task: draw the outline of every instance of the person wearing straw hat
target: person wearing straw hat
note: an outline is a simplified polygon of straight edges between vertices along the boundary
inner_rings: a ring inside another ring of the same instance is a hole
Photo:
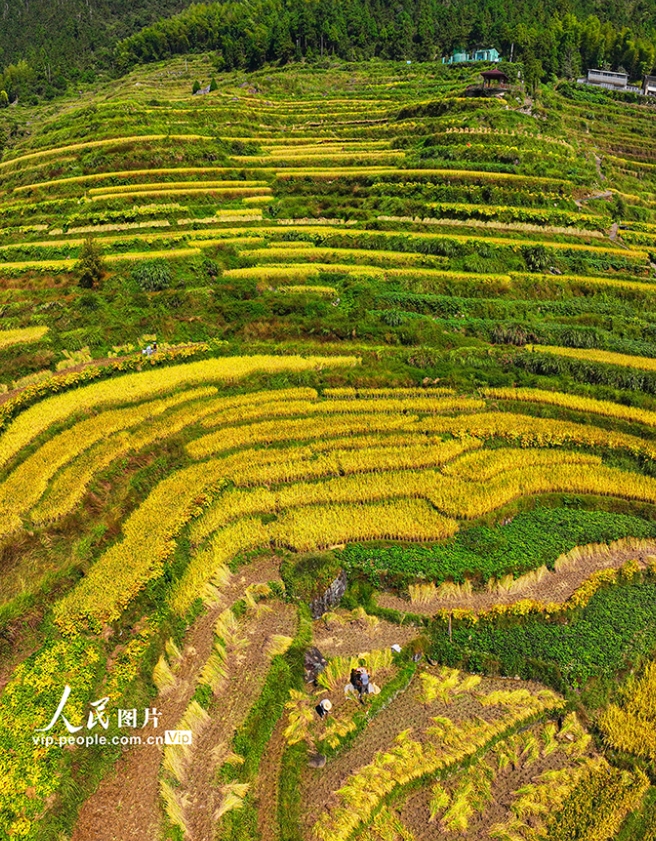
[[[323,718],[328,715],[332,708],[332,702],[328,699],[323,699],[315,708],[320,718],[324,719]]]

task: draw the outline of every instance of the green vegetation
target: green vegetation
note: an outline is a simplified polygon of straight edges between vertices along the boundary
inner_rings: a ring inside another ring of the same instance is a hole
[[[112,707],[157,705],[167,728],[193,731],[192,746],[168,746],[152,780],[160,786],[144,809],[171,841],[186,837],[311,839],[419,838],[432,814],[437,835],[475,815],[483,834],[493,829],[489,803],[502,804],[515,838],[527,835],[512,815],[546,815],[559,838],[591,837],[627,818],[618,839],[653,835],[653,791],[642,802],[646,761],[586,735],[610,701],[619,711],[639,684],[629,676],[655,653],[656,413],[656,159],[646,141],[656,130],[654,103],[566,82],[592,64],[624,65],[634,77],[653,66],[654,16],[639,4],[609,5],[604,21],[582,0],[565,16],[548,1],[539,17],[529,4],[363,4],[258,2],[161,7],[182,15],[133,32],[153,20],[151,3],[138,3],[120,27],[80,18],[81,37],[99,45],[72,74],[67,29],[53,43],[50,88],[40,53],[0,52],[9,105],[0,110],[0,390],[7,393],[0,407],[0,835],[44,841],[75,834],[79,808],[106,776],[120,751],[31,750],[30,729],[47,724],[66,680],[74,688],[70,716],[83,723],[91,701],[108,696]],[[508,87],[482,89],[479,66],[434,63],[442,52],[486,42],[504,50]],[[341,607],[310,623],[307,607],[345,568],[350,586]],[[365,651],[380,694],[358,700],[342,690]],[[516,775],[533,763],[536,781],[556,769],[548,805],[516,790]],[[329,661],[319,687],[303,681],[305,649],[314,644]],[[108,834],[123,839],[138,785],[115,812],[104,811]],[[566,695],[565,701],[530,684],[495,680],[497,675],[535,680]],[[129,67],[130,74],[93,83],[85,73]],[[366,802],[371,827],[350,825]],[[122,759],[136,779],[135,753],[127,745]],[[325,719],[315,712],[320,698],[334,704]]]
[[[475,623],[453,621],[450,639],[445,620],[435,623],[431,655],[443,662],[475,672],[494,673],[544,681],[561,690],[583,687],[591,678],[608,679],[620,671],[635,667],[656,648],[656,621],[653,610],[656,587],[652,581],[645,583],[638,581],[600,590],[584,609],[565,619],[546,620],[540,615],[529,615],[521,620],[483,618]]]
[[[474,526],[458,534],[450,543],[429,547],[419,545],[375,547],[359,544],[350,544],[339,554],[344,566],[353,573],[361,574],[374,585],[391,584],[402,587],[418,578],[431,580],[439,584],[446,580],[461,582],[466,578],[486,580],[511,574],[517,577],[544,564],[550,569],[558,556],[577,546],[592,543],[610,542],[626,536],[644,537],[656,536],[656,525],[636,517],[611,512],[538,507],[533,510],[517,514],[508,524],[494,526]]]

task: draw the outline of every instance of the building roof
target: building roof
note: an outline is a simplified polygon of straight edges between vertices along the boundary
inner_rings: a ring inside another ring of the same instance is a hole
[[[612,71],[592,68],[588,70],[588,77],[592,74],[612,78],[628,78],[628,73],[624,72]]]
[[[508,77],[503,71],[496,69],[492,69],[490,70],[484,71],[480,74],[483,78],[487,80],[491,80],[508,81]]]

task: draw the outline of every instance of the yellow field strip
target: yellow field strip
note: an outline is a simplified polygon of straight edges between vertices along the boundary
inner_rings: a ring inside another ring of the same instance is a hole
[[[285,224],[277,227],[265,226],[257,228],[257,233],[277,237],[282,236],[282,230],[308,235],[309,232],[327,237],[333,236],[368,239],[373,238],[382,238],[393,239],[399,236],[399,231],[369,231],[358,227],[328,225],[320,222],[315,225],[300,225],[293,222],[289,224],[285,220]],[[448,240],[467,243],[483,243],[515,248],[536,244],[532,239],[516,239],[497,236],[487,236],[445,233],[402,232],[410,240],[424,241],[422,240],[439,241]],[[538,243],[548,248],[610,254],[648,259],[648,252],[641,249],[624,249],[576,243],[565,243],[542,241]],[[550,279],[568,278],[579,279],[575,276],[545,275]],[[228,235],[228,230],[217,229],[218,234]],[[237,229],[232,229],[229,233],[236,236],[241,232]],[[308,241],[305,246],[311,250],[314,246]],[[277,241],[275,245],[281,249],[284,243]]]
[[[257,356],[215,358],[116,377],[46,398],[21,413],[0,436],[0,466],[20,452],[29,443],[55,423],[61,423],[74,414],[103,406],[126,404],[162,395],[181,387],[205,386],[213,382],[228,382],[237,381],[257,372],[275,373],[284,372],[296,372],[336,367],[356,367],[360,360],[354,356],[317,357],[255,355]]]
[[[332,178],[347,176],[351,177],[385,174],[401,175],[409,177],[419,177],[424,176],[437,177],[447,180],[451,177],[456,178],[469,177],[473,179],[512,181],[518,182],[529,181],[566,187],[569,186],[568,182],[558,179],[510,173],[501,173],[476,170],[426,169],[408,169],[389,167],[364,167],[356,166],[325,170],[306,168],[290,168],[276,171],[276,177],[283,179],[287,177]]]
[[[585,285],[612,287],[629,291],[636,291],[651,295],[656,294],[656,283],[646,281],[642,282],[638,281],[617,280],[614,278],[606,276],[568,275],[540,275],[536,274],[529,277],[533,283],[537,280],[559,284],[572,284],[577,283]],[[510,275],[514,281],[517,280],[527,279],[526,273],[522,274],[511,271]]]
[[[128,252],[117,254],[107,255],[103,258],[108,262],[112,263],[126,261],[146,260],[157,259],[170,259],[197,256],[201,253],[200,248],[182,248],[178,249],[172,249],[144,252]]]
[[[204,181],[197,180],[193,181],[163,182],[124,185],[93,188],[87,191],[92,196],[101,194],[142,192],[174,190],[178,189],[211,188],[257,187],[268,186],[267,182],[262,180],[242,181]]]
[[[345,151],[333,152],[327,149],[324,153],[311,152],[305,153],[301,152],[289,153],[285,155],[275,154],[268,156],[234,156],[230,158],[241,166],[248,165],[257,166],[261,165],[269,168],[278,166],[280,160],[290,160],[301,159],[305,161],[315,161],[326,164],[326,159],[339,160],[352,158],[365,159],[405,159],[406,152],[402,151],[383,150],[367,152],[363,151]]]
[[[567,393],[528,388],[483,388],[480,393],[488,399],[553,405],[571,410],[639,423],[652,427],[656,427],[656,411],[649,410]]]
[[[34,189],[44,189],[54,186],[107,180],[112,179],[124,179],[142,176],[189,175],[196,174],[203,175],[233,172],[235,168],[225,167],[183,167],[179,168],[161,168],[129,170],[97,173],[58,179],[25,185],[13,188],[13,192],[17,193]]]
[[[289,278],[315,277],[321,273],[368,274],[381,278],[404,277],[419,279],[453,281],[465,282],[470,281],[488,285],[494,284],[507,288],[511,287],[511,278],[506,275],[488,275],[435,269],[417,268],[388,268],[370,265],[317,263],[301,264],[291,263],[283,266],[267,265],[225,270],[222,277],[237,279],[242,279],[254,277],[277,279],[288,277]],[[198,245],[208,246],[213,242],[198,241]],[[217,240],[217,245],[222,240]]]
[[[8,347],[17,344],[39,342],[48,332],[49,328],[44,326],[37,326],[35,327],[29,327],[10,330],[0,331],[0,349]]]
[[[17,271],[28,271],[32,270],[41,271],[50,271],[54,272],[69,271],[73,269],[77,261],[73,259],[67,259],[65,260],[29,261],[17,262],[0,262],[0,278],[6,270],[10,272]]]
[[[129,192],[96,194],[91,196],[91,201],[100,201],[121,198],[141,198],[152,197],[208,194],[226,197],[255,196],[270,195],[273,191],[268,187],[261,187],[247,188],[243,187],[225,188],[211,188],[173,189],[143,190],[134,190]]]
[[[145,143],[155,141],[167,140],[172,142],[183,141],[212,140],[212,136],[207,135],[189,134],[169,135],[153,134],[151,135],[143,135],[113,138],[78,143],[65,146],[39,150],[31,153],[1,162],[0,169],[4,169],[17,163],[46,156],[65,154],[70,152],[81,151],[87,149],[111,146],[118,146],[136,143]]]
[[[641,357],[594,349],[581,349],[565,347],[533,345],[527,348],[540,352],[588,362],[613,365],[627,368],[640,369],[648,371],[656,371],[656,358]]]

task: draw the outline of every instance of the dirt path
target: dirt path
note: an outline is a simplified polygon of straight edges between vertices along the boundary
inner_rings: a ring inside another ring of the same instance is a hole
[[[158,777],[162,758],[162,748],[158,746],[141,746],[125,752],[115,765],[113,773],[104,778],[97,790],[82,806],[71,841],[155,841],[159,836],[160,814]],[[278,565],[274,559],[265,559],[249,566],[235,574],[222,590],[222,598],[194,623],[186,636],[182,659],[176,671],[179,677],[175,690],[153,702],[161,713],[158,730],[174,729],[187,706],[195,689],[196,675],[211,653],[214,635],[214,626],[219,615],[225,608],[239,599],[250,584],[278,579]]]
[[[285,745],[283,734],[286,722],[283,716],[277,723],[262,759],[259,770],[255,791],[258,813],[258,828],[262,841],[279,841],[279,826],[277,817],[280,776]]]
[[[577,207],[581,208],[583,204],[589,201],[600,199],[611,199],[613,195],[612,191],[608,190],[603,192],[598,192],[591,195],[582,197],[574,200]]]
[[[213,719],[200,734],[194,746],[185,787],[181,791],[181,800],[186,801],[185,818],[191,841],[214,841],[216,825],[215,813],[222,800],[222,793],[215,783],[215,774],[229,753],[234,733],[243,723],[262,690],[271,662],[268,646],[274,633],[293,637],[296,625],[296,610],[293,606],[276,603],[272,609],[267,606],[254,609],[239,630],[240,644],[233,646],[228,655],[228,679],[210,711]]]
[[[514,603],[521,599],[530,599],[547,603],[564,603],[596,570],[609,569],[617,569],[630,560],[638,560],[642,566],[646,565],[648,556],[656,555],[656,541],[640,541],[633,545],[628,541],[618,541],[608,546],[604,544],[589,546],[580,558],[572,562],[559,571],[550,572],[539,582],[513,592],[490,593],[486,591],[474,592],[471,596],[454,599],[436,599],[421,603],[412,603],[389,593],[380,594],[377,601],[380,606],[422,615],[431,615],[440,610],[466,609],[477,613],[487,611],[496,605]]]

